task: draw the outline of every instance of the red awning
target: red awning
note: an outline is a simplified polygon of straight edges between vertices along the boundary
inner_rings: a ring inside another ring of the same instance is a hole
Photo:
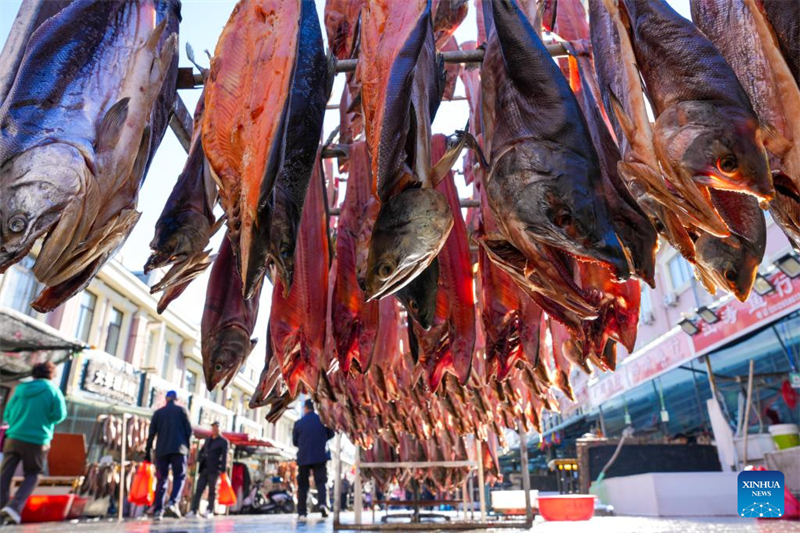
[[[222,436],[229,440],[232,445],[250,447],[275,447],[273,444],[265,440],[252,438],[245,433],[231,432],[221,432]],[[211,438],[211,432],[209,429],[193,427],[193,433],[196,438],[202,439]]]

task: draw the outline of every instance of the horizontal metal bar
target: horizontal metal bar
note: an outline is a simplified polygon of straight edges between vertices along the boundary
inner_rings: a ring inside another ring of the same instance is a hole
[[[482,63],[484,55],[484,49],[476,50],[465,50],[441,52],[443,58],[445,63]],[[188,89],[198,87],[203,85],[203,76],[199,73],[194,73],[191,78],[185,73],[179,73],[178,84],[177,89]],[[336,61],[336,72],[341,73],[354,72],[356,69],[358,59],[344,59]],[[552,57],[559,57],[569,55],[562,44],[558,42],[554,42],[546,45],[548,51]]]
[[[464,198],[460,198],[460,208],[480,208],[480,201],[475,199]],[[330,208],[330,216],[341,216],[341,208]],[[470,251],[476,251],[478,248],[471,248]]]
[[[441,103],[451,102],[455,102],[464,101],[468,100],[466,96],[455,96],[448,99],[443,99]],[[326,110],[340,110],[340,104],[330,103],[326,106]]]
[[[467,522],[463,521],[451,522],[398,523],[374,524],[354,524],[334,523],[333,530],[338,531],[405,531],[418,530],[423,531],[456,530],[501,529],[513,529],[528,530],[533,526],[533,521],[518,520],[513,521],[479,522]]]
[[[443,58],[445,63],[482,63],[484,55],[484,49],[477,49],[475,50],[469,50],[449,51],[440,53]],[[357,59],[346,59],[344,60],[338,60],[336,64],[336,73],[351,72],[356,71]],[[547,49],[551,56],[556,57],[568,55],[566,50],[561,43],[552,43],[546,45]]]
[[[360,468],[416,468],[439,467],[449,468],[472,467],[477,466],[477,461],[472,461],[401,461],[397,462],[369,462],[371,463],[360,462]]]

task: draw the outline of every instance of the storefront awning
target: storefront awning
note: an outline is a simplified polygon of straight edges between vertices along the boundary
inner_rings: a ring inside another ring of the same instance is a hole
[[[23,378],[29,376],[34,365],[49,360],[55,364],[61,363],[75,353],[89,347],[76,339],[66,336],[57,330],[28,316],[7,307],[0,307],[0,380],[4,381]]]
[[[254,439],[245,433],[229,432],[221,432],[222,436],[229,440],[230,444],[237,446],[250,447],[267,447],[272,448],[276,447],[274,444],[266,440],[260,439]],[[211,438],[211,431],[207,429],[194,427],[193,430],[193,434],[196,438],[203,439]]]

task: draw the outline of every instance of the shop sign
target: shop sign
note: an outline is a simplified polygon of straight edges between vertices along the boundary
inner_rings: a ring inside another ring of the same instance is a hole
[[[594,383],[590,383],[588,390],[589,400],[593,406],[597,406],[617,395],[648,381],[696,357],[696,355],[687,335],[683,334],[679,329],[672,332],[664,339],[640,354],[636,354],[627,358],[620,364],[615,372],[607,375]]]
[[[793,372],[789,374],[789,380],[792,388],[796,388],[800,389],[800,372]]]
[[[769,280],[776,290],[764,296],[752,292],[748,300],[743,303],[733,299],[714,311],[721,319],[712,325],[701,321],[700,326],[700,332],[691,338],[696,352],[700,355],[707,353],[739,337],[768,324],[800,308],[800,278],[791,279],[778,270]]]
[[[88,359],[86,364],[84,376],[81,388],[86,391],[98,394],[108,398],[124,402],[131,405],[138,405],[141,376],[129,365],[123,361],[118,360],[112,361],[98,356],[84,352]]]

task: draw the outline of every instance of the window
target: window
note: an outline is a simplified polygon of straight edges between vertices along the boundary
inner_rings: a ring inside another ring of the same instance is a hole
[[[151,370],[155,370],[156,361],[157,353],[157,334],[155,330],[151,330],[148,334],[146,349],[146,361],[145,366]]]
[[[32,257],[26,256],[21,262],[11,267],[7,274],[8,278],[5,285],[2,304],[6,306],[33,317],[37,313],[31,308],[29,304],[34,298],[39,289],[39,285],[31,269],[35,262]]]
[[[644,283],[640,283],[641,290],[640,309],[640,321],[644,324],[651,324],[654,320],[652,300],[652,289]]]
[[[163,359],[163,363],[161,377],[167,379],[169,368],[170,370],[170,360],[172,355],[173,349],[173,344],[168,341],[165,345]]]
[[[81,298],[78,321],[75,336],[85,342],[89,341],[91,327],[94,315],[97,299],[95,295],[88,291],[84,291]]]
[[[682,256],[678,255],[669,260],[668,264],[671,286],[675,292],[680,293],[689,288],[693,275],[691,266]]]
[[[185,389],[191,393],[194,393],[196,388],[198,376],[194,371],[187,370],[185,374]]]
[[[105,347],[105,351],[110,354],[116,355],[117,349],[118,348],[123,318],[123,312],[113,307],[111,311],[111,316],[108,327]]]

